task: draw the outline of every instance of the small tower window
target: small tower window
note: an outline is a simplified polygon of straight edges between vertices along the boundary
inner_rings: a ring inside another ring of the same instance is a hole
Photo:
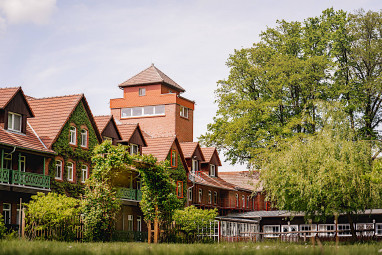
[[[188,118],[188,108],[181,106],[180,107],[180,116],[186,118]]]
[[[139,96],[145,96],[146,94],[146,89],[144,88],[139,88]]]

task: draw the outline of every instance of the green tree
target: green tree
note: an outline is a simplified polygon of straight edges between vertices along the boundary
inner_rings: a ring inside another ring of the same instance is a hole
[[[217,209],[199,209],[193,206],[190,206],[183,209],[179,209],[175,211],[173,218],[176,224],[185,235],[188,241],[195,242],[199,230],[204,229],[209,229],[210,223],[214,221],[215,217],[218,216]]]
[[[48,234],[44,238],[52,240],[59,240],[72,241],[76,239],[75,226],[80,224],[79,218],[81,210],[80,201],[77,199],[51,192],[46,195],[43,193],[39,193],[31,197],[31,201],[26,206],[26,234],[33,238],[36,231]]]
[[[382,165],[380,160],[371,160],[372,151],[370,141],[356,139],[346,114],[338,109],[332,114],[325,114],[323,119],[325,123],[324,127],[313,136],[300,138],[282,144],[271,152],[268,159],[263,164],[260,176],[264,190],[266,190],[268,199],[274,202],[278,209],[301,212],[305,212],[307,219],[323,220],[327,217],[337,214],[347,214],[349,223],[353,223],[353,215],[360,211],[381,206],[382,184]],[[351,230],[355,238],[354,226],[351,224]]]

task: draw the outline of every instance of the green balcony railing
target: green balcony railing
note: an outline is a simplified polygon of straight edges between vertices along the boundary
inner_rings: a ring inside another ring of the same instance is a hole
[[[1,169],[0,167],[0,182],[5,183],[9,183],[10,179],[10,170],[8,169]]]
[[[119,187],[118,189],[117,187],[117,197],[124,199],[126,199],[140,201],[142,197],[142,192],[139,190],[128,188]]]
[[[38,187],[46,189],[50,189],[50,177],[42,174],[38,174],[34,173],[24,172],[16,170],[12,170],[12,183],[15,184],[29,186],[34,187]]]

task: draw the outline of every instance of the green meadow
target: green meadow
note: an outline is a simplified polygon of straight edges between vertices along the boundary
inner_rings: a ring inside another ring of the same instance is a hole
[[[25,241],[13,240],[9,241],[5,240],[0,242],[0,255],[10,254],[14,255],[61,254],[152,254],[173,254],[177,255],[190,254],[262,254],[347,254],[382,254],[382,243],[355,244],[349,245],[340,245],[337,247],[333,244],[325,244],[321,247],[308,244],[280,243],[276,242],[268,243],[231,243],[209,244],[161,244],[131,243],[118,242],[110,243],[84,243],[45,241]]]

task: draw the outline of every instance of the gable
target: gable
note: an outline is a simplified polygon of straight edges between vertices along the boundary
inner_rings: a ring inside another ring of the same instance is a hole
[[[142,133],[140,132],[138,128],[136,128],[131,136],[129,140],[129,143],[135,144],[143,146],[147,145],[146,144],[143,137]]]
[[[197,146],[191,158],[197,157],[195,158],[200,161],[204,161],[204,158],[202,152],[200,148],[200,146]]]
[[[217,151],[215,150],[211,158],[210,163],[210,164],[214,164],[215,165],[220,166],[222,165],[219,158]]]
[[[18,91],[13,97],[7,104],[4,108],[6,111],[11,112],[18,113],[24,115],[26,115],[29,119],[29,117],[33,117],[34,115],[31,108],[30,107],[21,90],[18,90]]]
[[[117,127],[115,124],[115,123],[112,118],[110,120],[103,130],[101,135],[104,137],[109,137],[117,140],[121,140],[122,139],[120,135],[119,134]]]

